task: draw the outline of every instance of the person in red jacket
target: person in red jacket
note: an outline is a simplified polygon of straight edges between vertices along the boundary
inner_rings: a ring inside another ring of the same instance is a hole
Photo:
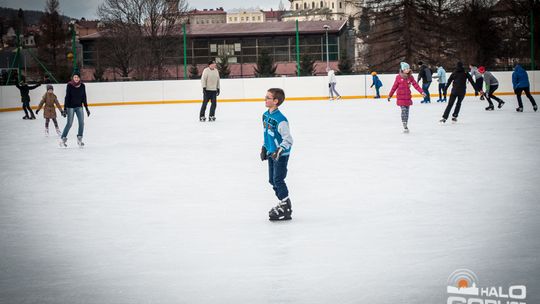
[[[410,88],[411,84],[424,98],[426,96],[412,75],[412,71],[409,65],[405,62],[400,62],[400,71],[396,78],[394,83],[389,94],[388,101],[390,101],[394,93],[397,89],[397,105],[401,107],[401,116],[404,129],[404,133],[409,133],[408,124],[409,112],[409,108],[412,104],[412,97]]]

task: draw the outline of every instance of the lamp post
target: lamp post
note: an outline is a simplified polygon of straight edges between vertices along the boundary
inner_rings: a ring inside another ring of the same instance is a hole
[[[71,33],[72,39],[72,51],[73,59],[72,57],[73,63],[73,73],[76,72],[78,72],[77,59],[76,37],[75,25],[75,21],[71,20],[69,24],[69,28]]]
[[[326,65],[327,71],[329,68],[329,53],[328,36],[328,31],[330,28],[330,26],[326,25],[324,25],[323,28],[325,29],[326,43]]]

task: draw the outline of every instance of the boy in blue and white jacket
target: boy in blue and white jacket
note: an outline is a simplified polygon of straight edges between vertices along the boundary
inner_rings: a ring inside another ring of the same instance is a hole
[[[292,209],[287,186],[285,180],[287,173],[287,166],[293,141],[290,131],[287,118],[280,112],[278,108],[285,100],[285,95],[283,90],[279,88],[272,88],[267,91],[265,98],[265,106],[269,109],[262,116],[264,132],[264,143],[261,150],[260,156],[262,161],[268,160],[269,168],[269,181],[272,186],[279,201],[279,203],[269,211],[269,218],[271,221],[280,220],[291,220]]]

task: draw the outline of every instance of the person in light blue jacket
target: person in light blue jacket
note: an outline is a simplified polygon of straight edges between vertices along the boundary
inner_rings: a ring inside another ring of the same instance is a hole
[[[288,120],[280,111],[278,107],[285,101],[285,94],[283,90],[279,88],[272,88],[267,91],[265,98],[265,106],[269,109],[263,114],[262,119],[264,131],[264,143],[261,149],[260,157],[262,161],[268,160],[269,168],[269,182],[272,186],[276,196],[279,200],[279,203],[269,211],[269,217],[270,221],[290,220],[292,212],[291,201],[289,197],[289,192],[285,180],[287,173],[287,166],[293,141],[290,131]]]
[[[531,103],[535,112],[537,111],[538,107],[535,101],[530,92],[530,85],[527,72],[523,68],[521,65],[517,64],[514,69],[514,71],[512,74],[512,78],[513,88],[517,98],[518,102],[518,108],[516,108],[516,112],[523,112],[523,105],[521,97],[523,90]]]
[[[438,79],[439,87],[438,85],[439,94],[439,98],[436,102],[446,102],[447,90],[446,91],[447,78],[445,69],[441,66],[439,66],[437,70],[437,74],[433,77]]]

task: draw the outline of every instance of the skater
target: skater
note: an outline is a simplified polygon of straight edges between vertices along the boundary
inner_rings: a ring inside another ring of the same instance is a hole
[[[475,81],[475,87],[474,85],[475,91],[475,96],[477,96],[479,95],[479,91],[482,91],[483,87],[483,78],[482,74],[478,71],[478,69],[475,65],[471,64],[469,66],[471,75]],[[484,96],[482,94],[480,97],[480,100],[484,100]]]
[[[433,77],[438,79],[438,86],[439,98],[436,102],[447,102],[446,98],[447,92],[446,87],[447,81],[447,77],[445,69],[441,66],[439,66],[437,70],[437,74]]]
[[[327,69],[328,76],[328,80],[329,84],[328,85],[329,89],[329,93],[330,97],[329,100],[332,101],[334,100],[334,92],[337,96],[337,100],[341,99],[341,95],[339,94],[335,88],[336,86],[337,80],[336,82],[335,72],[331,69]]]
[[[535,112],[537,111],[538,107],[535,101],[530,92],[530,87],[528,75],[521,65],[517,64],[514,69],[514,71],[512,74],[512,78],[513,88],[517,98],[518,102],[518,108],[516,108],[516,112],[523,112],[523,106],[521,96],[522,92],[524,91],[527,97],[530,101],[533,106]]]
[[[215,113],[217,105],[217,97],[220,93],[220,78],[218,70],[217,70],[215,61],[211,60],[208,64],[208,67],[204,69],[201,78],[202,85],[203,91],[203,104],[202,104],[199,117],[201,122],[207,121],[206,120],[205,114],[208,101],[211,101],[211,104],[209,116],[209,121],[215,121]]]
[[[468,80],[474,89],[475,83],[470,74],[466,72],[462,62],[457,62],[456,67],[454,71],[450,76],[446,85],[445,92],[453,82],[452,92],[451,90],[450,98],[441,120],[439,121],[444,124],[448,118],[453,106],[457,98],[456,106],[452,116],[452,121],[457,123],[457,118],[459,115],[461,104],[465,96],[466,92],[466,81]]]
[[[269,170],[269,181],[272,186],[279,201],[278,204],[269,211],[269,220],[273,221],[280,220],[291,220],[292,209],[287,186],[285,180],[287,173],[287,166],[291,149],[293,142],[290,132],[287,118],[280,112],[279,107],[285,100],[285,94],[283,90],[279,88],[272,88],[267,91],[265,98],[265,105],[268,109],[262,116],[264,132],[264,143],[261,150],[260,157],[262,161],[268,160]]]
[[[373,98],[378,99],[380,98],[380,88],[383,86],[381,81],[377,75],[378,74],[374,71],[371,73],[372,77],[372,84],[370,87],[371,89],[374,85],[375,86],[376,92],[376,96]]]
[[[26,82],[26,80],[24,76],[21,79],[20,83],[16,83],[16,87],[20,90],[21,97],[21,101],[23,105],[23,109],[26,115],[22,118],[25,120],[31,119],[35,119],[35,116],[30,106],[30,101],[29,91],[34,89],[40,86],[41,84],[39,83],[33,86],[29,86]],[[30,116],[27,114],[30,113]]]
[[[404,134],[409,132],[408,126],[409,108],[412,104],[412,97],[410,87],[411,85],[425,98],[426,95],[419,86],[412,75],[412,71],[408,63],[402,62],[400,64],[400,71],[396,78],[391,90],[389,94],[388,101],[390,101],[394,93],[397,89],[397,104],[401,109],[401,116],[404,130]]]
[[[479,87],[480,94],[484,95],[487,100],[489,104],[484,110],[490,111],[494,110],[494,106],[491,99],[495,99],[498,103],[499,110],[505,103],[503,100],[495,96],[494,93],[497,89],[499,85],[498,80],[488,71],[486,71],[485,67],[482,66],[478,68],[478,72],[483,76],[486,87],[486,92],[484,93]]]
[[[75,72],[72,77],[72,81],[69,82],[66,87],[66,93],[64,107],[65,114],[67,111],[67,122],[62,134],[60,142],[60,146],[67,147],[67,136],[74,119],[74,115],[76,115],[78,120],[78,125],[77,142],[80,147],[84,146],[83,140],[84,122],[83,106],[85,107],[87,116],[90,116],[90,112],[88,108],[86,92],[84,83],[81,81],[79,72]]]
[[[36,116],[44,106],[45,129],[45,134],[49,136],[49,123],[52,118],[56,131],[57,135],[60,136],[61,134],[56,118],[56,114],[55,105],[60,111],[63,116],[66,116],[58,100],[56,95],[54,94],[54,90],[52,85],[48,84],[47,87],[47,92],[43,96],[39,105],[36,111]]]
[[[422,89],[425,94],[424,93],[424,98],[422,102],[421,103],[431,103],[429,90],[432,80],[432,73],[428,66],[426,65],[421,61],[417,63],[420,67],[420,71],[417,80],[419,84],[421,79],[422,81]]]

